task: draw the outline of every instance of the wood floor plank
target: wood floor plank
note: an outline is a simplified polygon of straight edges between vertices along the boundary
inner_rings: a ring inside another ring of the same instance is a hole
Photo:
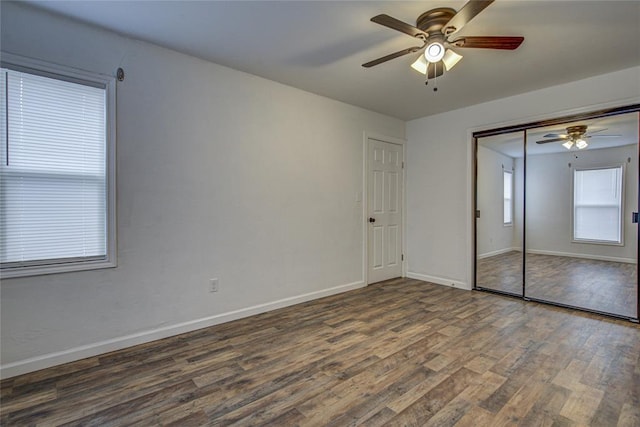
[[[464,291],[410,279],[394,279],[361,289],[293,306],[9,379],[0,382],[0,425],[37,425],[136,426],[159,425],[188,426],[223,425],[326,426],[493,426],[506,425],[539,426],[640,426],[640,325],[484,293]]]

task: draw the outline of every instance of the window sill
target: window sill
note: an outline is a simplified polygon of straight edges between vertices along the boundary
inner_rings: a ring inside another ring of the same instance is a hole
[[[71,263],[67,263],[52,265],[30,266],[25,267],[5,268],[0,271],[0,279],[5,279],[55,274],[65,273],[79,271],[97,270],[98,269],[113,268],[117,266],[116,261],[109,261],[102,260],[98,261],[90,261]]]
[[[624,246],[624,242],[622,240],[621,242],[609,241],[588,240],[584,239],[574,239],[571,241],[572,243],[585,244],[603,245],[608,246],[620,246],[618,247]]]

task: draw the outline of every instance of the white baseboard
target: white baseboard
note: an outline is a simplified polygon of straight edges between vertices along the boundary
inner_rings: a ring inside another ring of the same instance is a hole
[[[433,276],[412,272],[407,272],[406,277],[413,279],[420,280],[441,285],[443,285],[460,289],[470,290],[471,288],[464,282],[451,279]]]
[[[617,262],[624,263],[636,264],[636,260],[632,258],[613,257],[596,255],[577,253],[571,253],[552,251],[532,249],[527,249],[527,253],[544,255],[559,256],[586,259]]]
[[[40,356],[0,365],[0,378],[4,379],[50,367],[83,359],[141,344],[165,338],[254,315],[304,302],[360,288],[367,286],[363,281],[351,283],[300,295],[211,316],[119,337]]]
[[[486,258],[503,254],[514,251],[521,251],[521,248],[517,248],[513,247],[515,248],[505,248],[489,252],[483,254],[479,254],[477,258],[482,259]]]

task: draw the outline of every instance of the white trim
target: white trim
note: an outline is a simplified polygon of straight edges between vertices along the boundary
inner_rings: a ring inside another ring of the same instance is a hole
[[[63,80],[76,81],[81,84],[99,84],[101,88],[104,87],[106,99],[106,142],[105,157],[107,178],[106,187],[106,233],[107,247],[104,260],[100,260],[71,262],[51,265],[43,264],[5,269],[0,272],[1,278],[8,278],[23,277],[79,271],[112,268],[117,266],[117,238],[116,173],[116,79],[112,76],[83,70],[0,51],[0,62],[2,66],[10,68],[15,67],[29,72],[50,74],[55,78],[59,78]]]
[[[363,242],[363,271],[362,275],[364,284],[369,284],[368,273],[368,190],[368,140],[371,139],[394,144],[401,145],[403,156],[401,205],[402,211],[402,224],[401,237],[402,255],[404,255],[404,260],[402,261],[401,270],[402,277],[407,277],[407,271],[406,228],[406,216],[407,212],[406,201],[406,140],[400,138],[392,137],[372,132],[363,131],[363,187],[362,196]]]
[[[99,355],[137,345],[181,334],[270,311],[316,299],[358,289],[366,286],[364,282],[359,281],[347,284],[252,306],[207,317],[144,331],[52,353],[0,365],[0,378],[4,379],[27,373],[78,360]]]
[[[478,259],[482,259],[491,257],[503,254],[514,251],[518,252],[522,252],[522,249],[518,247],[511,247],[509,248],[505,248],[489,252],[483,254],[479,254],[477,257]]]
[[[466,283],[457,280],[422,274],[409,271],[406,275],[407,279],[408,278],[419,280],[431,283],[467,290],[471,290],[470,286]]]
[[[613,257],[607,256],[596,255],[581,253],[573,253],[553,251],[532,249],[527,249],[527,253],[545,255],[585,259],[605,261],[618,262],[623,263],[636,264],[636,260],[632,258]]]

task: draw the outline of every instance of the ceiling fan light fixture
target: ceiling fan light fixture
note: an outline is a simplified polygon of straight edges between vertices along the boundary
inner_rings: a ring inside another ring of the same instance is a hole
[[[454,67],[463,57],[463,56],[458,54],[450,49],[447,49],[442,59],[443,62],[447,71],[448,71]]]
[[[566,141],[566,142],[562,144],[565,148],[569,150],[570,149],[572,148],[573,144],[574,144],[572,140],[570,140]]]
[[[445,49],[443,44],[438,41],[434,41],[427,46],[425,50],[424,56],[427,61],[431,63],[436,63],[442,60],[445,54]]]
[[[588,145],[588,144],[584,139],[580,138],[575,141],[575,144],[578,149],[583,149],[587,147]]]
[[[415,70],[423,75],[427,73],[427,62],[424,56],[425,55],[420,55],[415,62],[411,64],[411,67]]]

